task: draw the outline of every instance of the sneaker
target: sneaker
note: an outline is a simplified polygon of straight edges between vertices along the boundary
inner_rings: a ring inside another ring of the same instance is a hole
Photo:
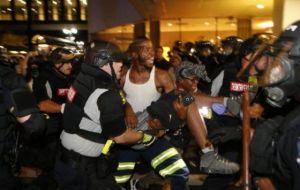
[[[240,169],[239,165],[224,158],[217,153],[213,151],[211,151],[202,155],[200,161],[200,171],[205,173],[212,174],[232,174],[237,173]]]
[[[139,180],[140,179],[131,179],[130,182],[130,190],[138,190],[138,186],[137,188]]]

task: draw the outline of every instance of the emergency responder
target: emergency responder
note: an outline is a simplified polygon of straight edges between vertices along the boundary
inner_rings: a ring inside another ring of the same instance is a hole
[[[117,79],[119,79],[122,66],[122,58],[120,50],[117,46],[112,43],[104,41],[95,41],[90,43],[86,49],[84,61],[80,72],[68,92],[68,100],[65,107],[64,114],[64,129],[61,135],[61,140],[62,148],[57,158],[55,167],[56,173],[56,178],[59,184],[60,189],[93,190],[98,188],[109,190],[120,189],[111,175],[112,167],[111,163],[113,160],[106,157],[110,147],[113,142],[120,144],[130,144],[137,143],[140,148],[145,148],[151,145],[155,139],[154,137],[145,133],[135,131],[126,127],[124,117],[124,107],[126,100],[118,88]]]
[[[290,25],[283,31],[279,37],[273,44],[261,46],[254,54],[249,64],[248,68],[260,62],[265,66],[265,69],[260,71],[257,76],[258,85],[265,87],[267,100],[270,104],[279,106],[284,104],[289,98],[293,98],[299,101],[300,89],[299,83],[300,79],[300,21],[297,21]],[[267,147],[266,151],[262,152],[261,158],[264,158],[268,154],[274,144],[275,144],[277,151],[273,160],[269,160],[269,164],[275,161],[275,166],[269,170],[271,171],[275,171],[271,177],[276,189],[282,190],[280,189],[296,190],[300,189],[300,184],[299,180],[300,174],[300,125],[299,103],[297,103],[297,108],[289,112],[280,123],[271,123],[271,125],[276,125],[280,126],[275,130],[280,133],[273,133],[274,137],[279,134],[281,136],[276,144],[276,138],[271,138],[272,141],[266,143],[269,144],[260,144],[255,148]],[[266,126],[262,126],[262,128],[269,128],[267,125]]]
[[[27,87],[27,86],[24,80],[12,70],[8,64],[7,53],[7,49],[0,45],[0,115],[0,183],[1,189],[10,190],[16,190],[21,188],[18,187],[18,183],[12,174],[11,168],[7,160],[8,152],[12,151],[13,144],[15,144],[14,133],[15,119],[23,126],[25,131],[30,137],[34,137],[43,133],[44,129],[44,117],[40,114],[34,97]]]

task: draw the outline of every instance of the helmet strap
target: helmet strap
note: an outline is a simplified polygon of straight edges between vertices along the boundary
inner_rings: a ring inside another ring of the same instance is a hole
[[[116,74],[113,67],[113,61],[111,61],[110,60],[109,65],[111,69],[111,72],[112,78],[116,83],[117,81]]]
[[[56,65],[53,66],[55,71],[61,76],[64,78],[68,76],[66,75],[59,70],[63,67],[63,65],[66,63],[61,63],[59,67],[54,66]]]

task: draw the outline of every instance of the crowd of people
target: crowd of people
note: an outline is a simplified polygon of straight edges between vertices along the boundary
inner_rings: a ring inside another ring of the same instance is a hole
[[[201,187],[201,190],[239,188],[249,184],[255,189],[259,189],[256,182],[266,176],[270,183],[267,189],[299,189],[300,159],[299,106],[300,20],[286,28],[277,38],[270,34],[257,34],[243,40],[236,36],[230,36],[223,39],[219,47],[208,41],[186,42],[176,41],[169,54],[169,61],[162,56],[163,47],[153,47],[151,40],[145,37],[135,38],[124,53],[112,42],[97,40],[87,44],[83,55],[78,56],[67,48],[59,47],[38,52],[30,52],[16,64],[11,63],[6,48],[1,45],[0,118],[0,187],[6,190],[32,189],[89,190],[163,189],[182,190],[189,189],[187,182],[191,173],[202,173],[207,175]],[[252,184],[241,183],[242,153],[242,119],[245,114],[249,115],[253,134],[250,148],[250,172],[253,179]],[[250,106],[246,113],[242,111],[242,97],[244,91],[248,91],[250,96]],[[22,172],[34,169],[35,177],[29,182],[21,181]],[[141,178],[133,177],[135,173],[143,174]]]

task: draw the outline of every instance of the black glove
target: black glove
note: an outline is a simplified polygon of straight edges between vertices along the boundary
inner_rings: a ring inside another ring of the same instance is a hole
[[[241,103],[239,99],[229,98],[228,97],[227,104],[227,108],[228,112],[229,112],[234,115],[238,116],[241,110]]]

